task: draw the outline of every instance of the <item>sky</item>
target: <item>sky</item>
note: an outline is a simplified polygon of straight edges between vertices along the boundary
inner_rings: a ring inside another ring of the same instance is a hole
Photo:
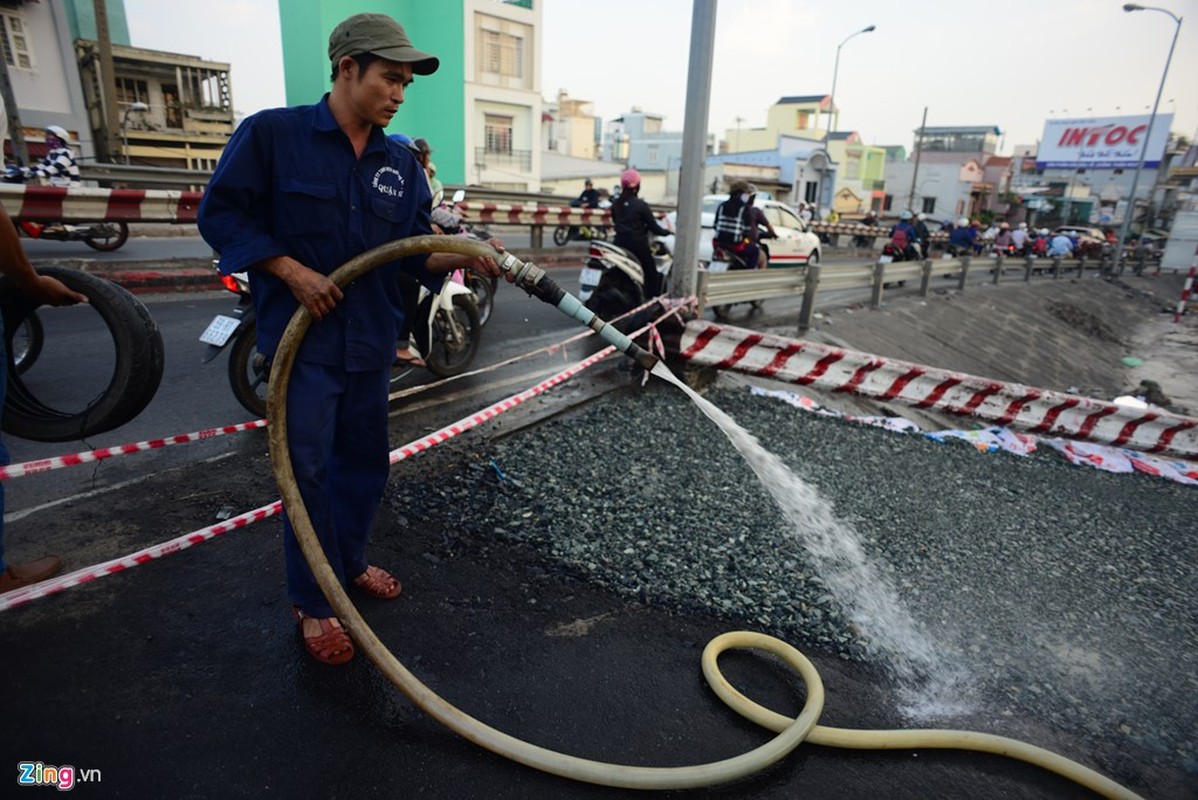
[[[1148,114],[1155,100],[1176,24],[1159,11],[1123,12],[1120,0],[1006,0],[1000,4],[967,0],[718,0],[708,129],[722,138],[726,129],[764,127],[768,108],[783,96],[829,93],[836,70],[836,104],[841,110],[839,130],[856,130],[866,144],[900,144],[910,150],[926,106],[928,126],[995,125],[1003,132],[1000,153],[1040,140],[1045,119]],[[548,101],[564,88],[573,99],[593,101],[595,113],[606,122],[636,106],[665,117],[665,129],[681,131],[685,114],[693,0],[537,0],[543,3],[541,94]],[[285,103],[277,0],[124,0],[132,45],[230,62],[235,111],[245,113]],[[1183,19],[1158,112],[1174,114],[1172,130],[1195,139],[1198,128],[1198,0],[1159,0],[1159,5]],[[877,30],[847,38],[872,23]]]

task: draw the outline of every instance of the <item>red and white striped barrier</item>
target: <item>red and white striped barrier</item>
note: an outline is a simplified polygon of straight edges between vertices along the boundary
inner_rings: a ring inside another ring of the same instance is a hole
[[[0,466],[0,480],[24,476],[97,461],[112,457],[213,438],[219,436],[265,427],[268,422],[263,419],[255,421],[202,430],[196,432],[113,447],[31,461],[7,466]]]
[[[611,225],[610,210],[604,209],[590,209],[561,206],[502,204],[465,201],[456,205],[456,209],[463,212],[469,221],[494,224],[533,225]]]
[[[133,222],[195,223],[202,192],[130,189],[107,189],[8,184],[0,186],[0,202],[11,218],[41,222],[91,222],[103,220]]]
[[[1198,276],[1198,249],[1196,249],[1196,253],[1184,285],[1182,294],[1179,301],[1175,314],[1174,323],[1178,324],[1185,312],[1187,301],[1191,294],[1196,276]]]
[[[1163,453],[1192,459],[1198,457],[1198,419],[1158,410],[1147,410],[1016,384],[1011,384],[806,341],[788,339],[733,327],[723,327],[699,320],[687,323],[679,344],[680,357],[696,363],[908,405],[918,408],[987,420],[993,424],[1016,427],[1036,433],[1104,443],[1152,453]]]

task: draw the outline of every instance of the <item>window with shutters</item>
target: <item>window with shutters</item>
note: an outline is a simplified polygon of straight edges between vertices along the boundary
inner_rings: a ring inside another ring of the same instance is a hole
[[[10,66],[20,69],[32,70],[34,66],[33,56],[23,16],[9,11],[0,11],[0,42],[6,63]]]

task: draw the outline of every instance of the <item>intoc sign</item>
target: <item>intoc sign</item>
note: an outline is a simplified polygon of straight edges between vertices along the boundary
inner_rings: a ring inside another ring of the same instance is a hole
[[[1145,155],[1144,167],[1158,168],[1164,152],[1172,120],[1173,114],[1159,114],[1152,125],[1151,140],[1147,140],[1149,115],[1051,120],[1046,121],[1036,161],[1037,168],[1135,168],[1143,151]]]

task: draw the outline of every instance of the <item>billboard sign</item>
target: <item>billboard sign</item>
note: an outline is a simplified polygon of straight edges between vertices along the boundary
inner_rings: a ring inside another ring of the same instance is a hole
[[[1158,168],[1168,139],[1173,114],[1158,114],[1152,126],[1150,142],[1146,137],[1150,115],[1047,120],[1036,159],[1036,168],[1135,168],[1143,151],[1145,168]]]

